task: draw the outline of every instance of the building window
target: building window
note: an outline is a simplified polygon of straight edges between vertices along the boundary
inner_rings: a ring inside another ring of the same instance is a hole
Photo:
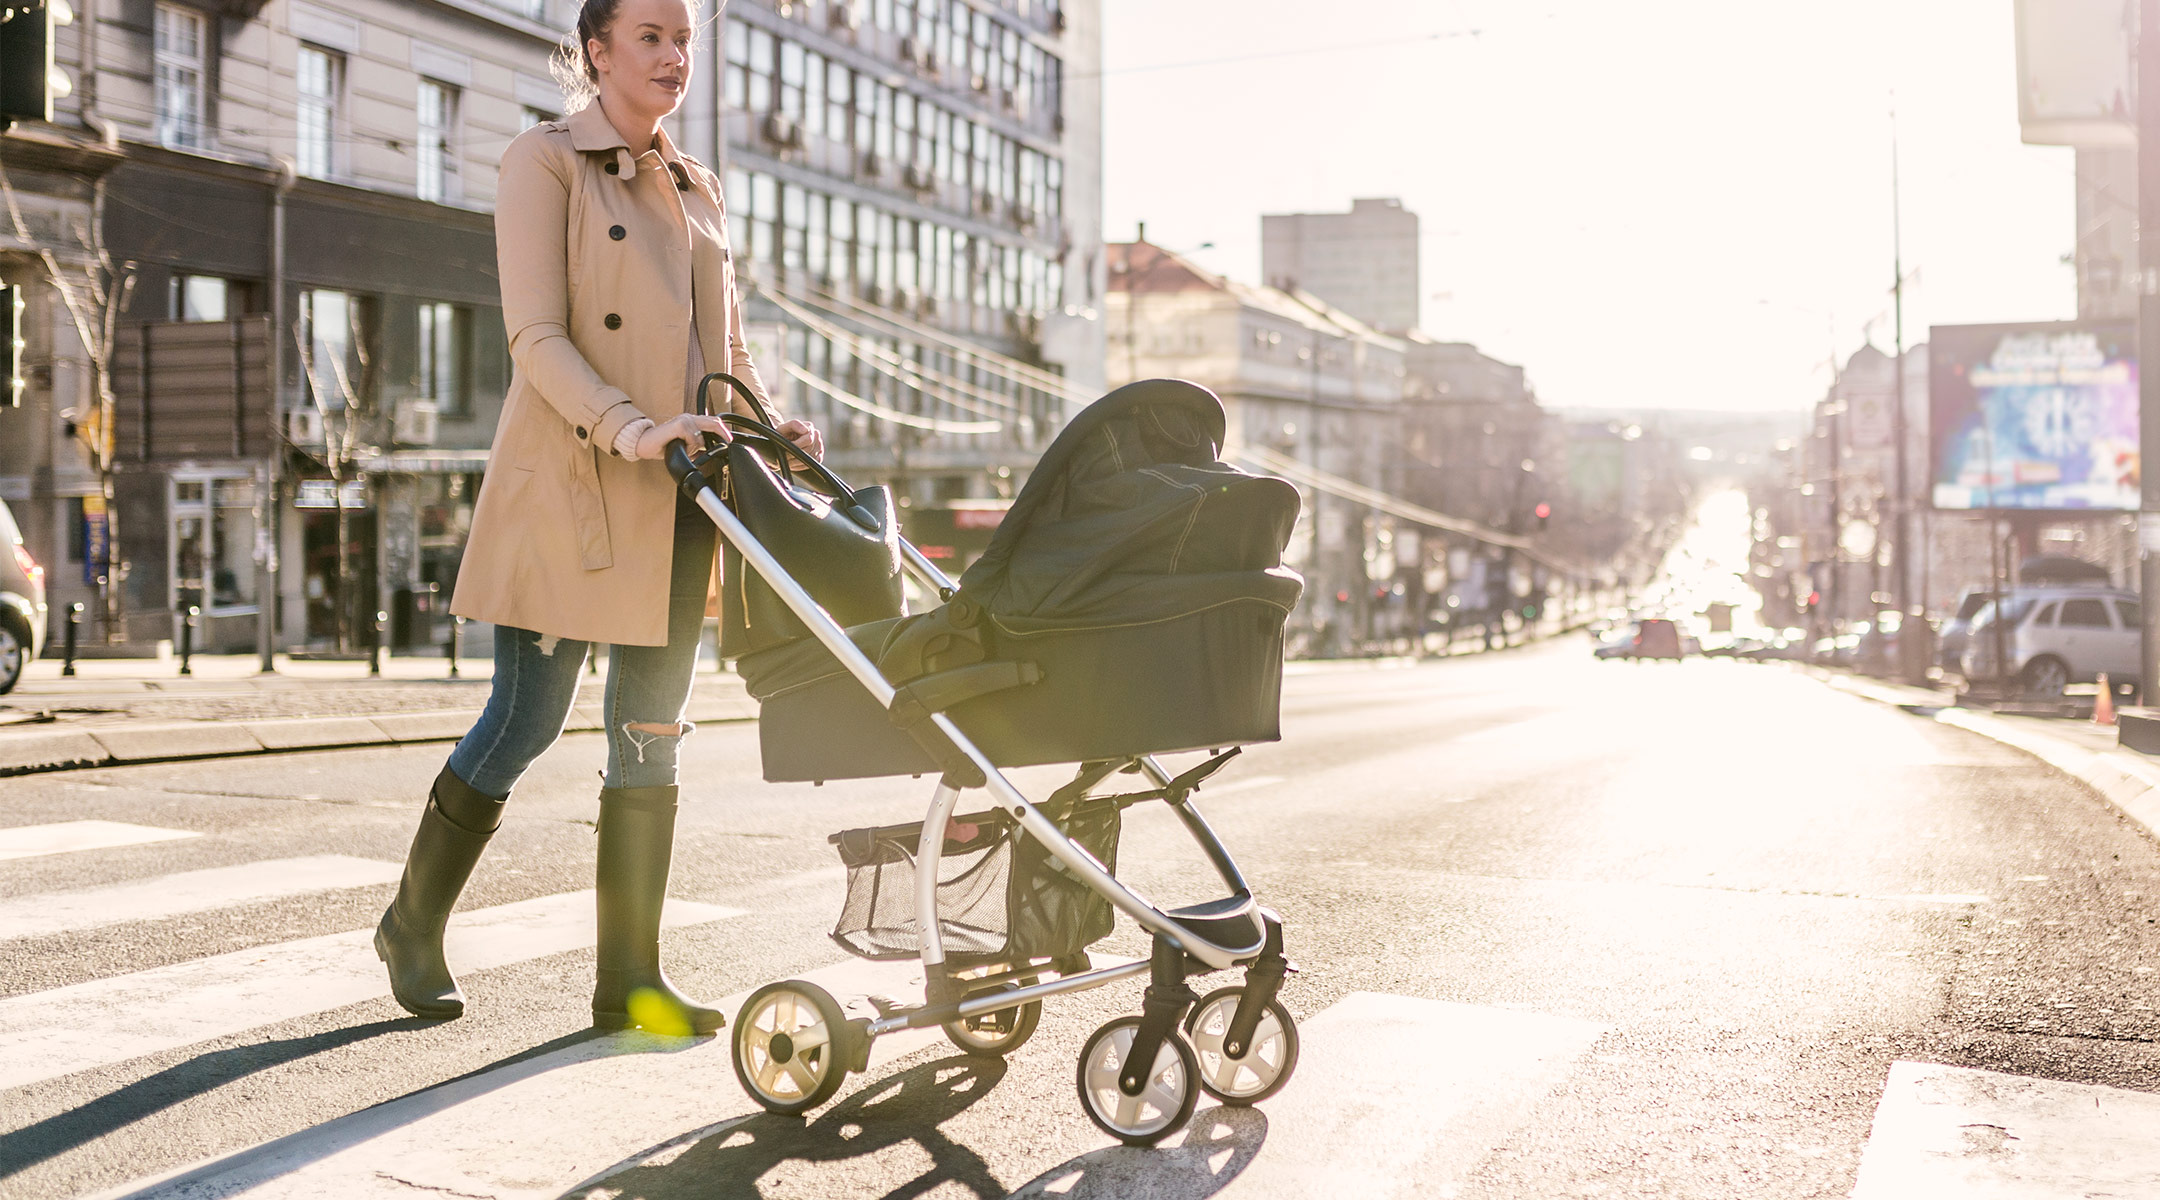
[[[299,50],[296,75],[297,107],[296,168],[300,174],[315,178],[331,178],[336,168],[336,130],[343,71],[342,57],[330,51],[303,44]]]
[[[232,307],[228,280],[213,276],[177,274],[171,277],[168,310],[169,319],[177,321],[223,321],[230,318]]]
[[[364,370],[368,360],[364,298],[329,289],[311,289],[301,292],[301,317],[308,353],[304,368],[313,400],[329,411],[341,411],[349,402],[364,404],[368,393]]]
[[[417,102],[418,128],[416,192],[421,200],[445,204],[453,198],[457,164],[453,149],[458,93],[456,87],[429,79],[421,79],[418,86]]]
[[[418,380],[421,397],[435,400],[444,416],[465,416],[470,412],[469,346],[470,310],[448,303],[423,303],[418,306]]]
[[[201,12],[166,4],[156,6],[154,38],[156,125],[156,138],[164,146],[187,149],[200,148],[204,89],[204,53],[206,20]]]
[[[520,131],[531,128],[540,124],[558,119],[557,114],[541,109],[527,106],[522,108]]]

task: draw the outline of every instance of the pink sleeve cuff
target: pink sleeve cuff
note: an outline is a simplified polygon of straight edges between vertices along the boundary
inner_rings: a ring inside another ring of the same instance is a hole
[[[624,424],[618,431],[612,445],[612,452],[622,458],[633,460],[637,459],[637,447],[644,433],[655,427],[655,422],[648,418],[639,417]]]

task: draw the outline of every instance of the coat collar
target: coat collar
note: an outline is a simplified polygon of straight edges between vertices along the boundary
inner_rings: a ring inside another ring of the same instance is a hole
[[[580,152],[614,151],[618,160],[620,176],[626,181],[635,177],[637,155],[609,120],[596,99],[568,117],[566,123],[572,138],[573,148]],[[657,132],[658,150],[663,160],[680,168],[680,155],[663,126]]]

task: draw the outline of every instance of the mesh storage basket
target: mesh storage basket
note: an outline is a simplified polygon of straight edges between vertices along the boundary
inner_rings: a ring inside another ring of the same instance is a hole
[[[1075,877],[1003,813],[957,815],[948,826],[935,908],[947,958],[1010,960],[1064,957],[1078,953],[1112,932],[1115,911],[1108,901]],[[918,824],[846,831],[832,838],[847,869],[847,898],[832,937],[853,955],[876,960],[915,958],[922,952],[922,937],[915,910],[916,852],[922,825]],[[1121,820],[1119,804],[1107,801],[1078,803],[1062,820],[1052,816],[1067,835],[1114,874]]]

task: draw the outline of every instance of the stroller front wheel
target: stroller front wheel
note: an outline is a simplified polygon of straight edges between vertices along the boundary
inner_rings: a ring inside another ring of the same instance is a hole
[[[1198,1060],[1200,1086],[1211,1096],[1229,1106],[1247,1107],[1275,1094],[1288,1080],[1298,1061],[1299,1041],[1295,1021],[1279,1000],[1271,1000],[1263,1010],[1244,1056],[1232,1058],[1225,1051],[1224,1041],[1243,995],[1243,987],[1229,986],[1211,992],[1196,1003],[1185,1023]]]
[[[822,988],[801,980],[770,984],[753,993],[741,1008],[730,1039],[734,1070],[744,1090],[768,1112],[797,1116],[829,1100],[841,1086],[853,1056],[844,1052],[843,1042],[854,1033],[837,1002]]]
[[[1166,1036],[1139,1096],[1126,1096],[1119,1080],[1142,1020],[1137,1016],[1118,1018],[1099,1028],[1087,1041],[1080,1056],[1077,1083],[1084,1111],[1100,1129],[1130,1146],[1152,1146],[1187,1122],[1197,1102],[1199,1065],[1185,1038],[1174,1030]]]

